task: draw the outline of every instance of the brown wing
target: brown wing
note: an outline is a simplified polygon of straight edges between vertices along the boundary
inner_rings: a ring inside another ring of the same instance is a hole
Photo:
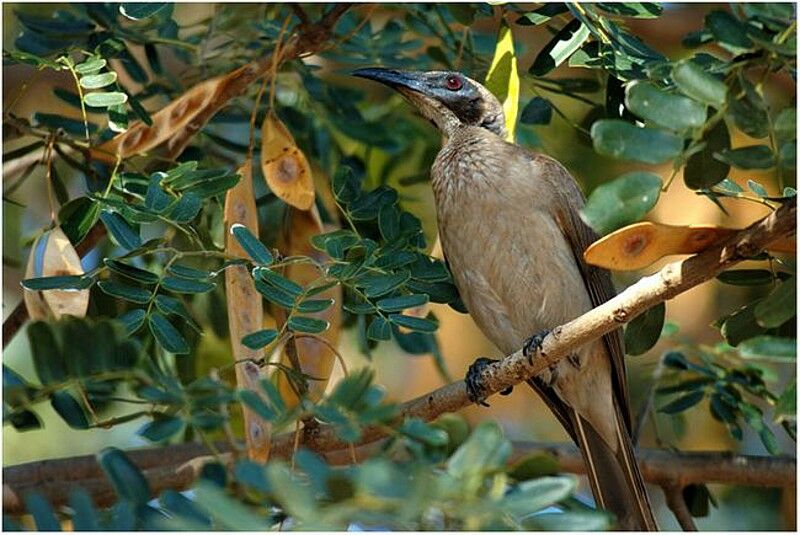
[[[607,270],[586,264],[583,258],[583,252],[591,244],[598,239],[598,235],[580,219],[579,211],[584,205],[584,197],[570,173],[558,161],[543,155],[535,155],[538,164],[549,168],[543,175],[550,182],[554,192],[561,196],[561,202],[553,203],[554,216],[573,252],[591,299],[592,304],[596,307],[612,298],[616,295],[610,274]],[[632,430],[624,356],[625,354],[621,329],[617,329],[607,334],[603,338],[609,354],[614,372],[614,388],[629,434]]]

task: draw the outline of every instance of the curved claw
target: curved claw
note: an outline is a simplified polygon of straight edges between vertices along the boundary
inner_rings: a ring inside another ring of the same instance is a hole
[[[541,350],[544,338],[551,332],[549,329],[545,329],[527,339],[523,345],[523,354],[528,360],[529,364],[533,364],[533,356]]]
[[[484,401],[486,397],[483,392],[483,387],[480,381],[480,374],[483,369],[490,364],[498,361],[484,357],[480,357],[470,366],[466,375],[465,380],[468,398],[474,403],[487,407],[490,405]]]

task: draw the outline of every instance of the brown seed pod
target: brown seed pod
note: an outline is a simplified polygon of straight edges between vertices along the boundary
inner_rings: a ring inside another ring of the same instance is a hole
[[[55,228],[42,234],[33,244],[28,261],[25,274],[26,278],[73,275],[80,275],[84,273],[81,265],[80,258],[67,237],[59,227]],[[88,308],[89,290],[52,290],[34,291],[25,289],[23,295],[26,306],[31,319],[40,320],[52,317],[58,319],[65,315],[72,315],[78,317],[84,317]],[[40,261],[36,262],[39,255]]]

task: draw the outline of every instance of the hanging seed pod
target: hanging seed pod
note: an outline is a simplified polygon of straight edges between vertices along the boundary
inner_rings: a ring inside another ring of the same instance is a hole
[[[336,358],[335,352],[330,347],[337,348],[341,325],[342,288],[336,285],[310,297],[297,304],[302,316],[325,321],[329,324],[328,328],[314,337],[298,336],[288,342],[287,346],[294,343],[294,349],[285,346],[282,351],[281,363],[307,376],[306,398],[314,402],[318,401],[324,393],[329,381]],[[286,231],[278,248],[288,256],[299,255],[309,256],[320,262],[327,260],[326,255],[310,245],[310,237],[324,232],[317,209],[314,205],[311,210],[305,211],[290,208],[289,221]],[[286,267],[283,274],[287,278],[305,287],[319,279],[321,273],[310,263],[295,263]],[[296,392],[297,386],[292,384],[284,372],[278,372],[277,382],[280,393],[288,406],[295,406],[299,400]],[[276,307],[276,321],[280,324],[286,320],[286,311]],[[321,310],[316,311],[314,305],[321,304],[327,300],[333,300],[332,304]],[[307,312],[302,312],[304,306],[309,307]]]
[[[263,303],[246,266],[237,265],[225,269],[225,281],[228,315],[228,320],[233,357],[237,364],[235,369],[238,386],[256,393],[261,391],[259,384],[261,377],[261,370],[255,362],[263,358],[264,350],[247,348],[241,341],[243,337],[262,328],[263,318]],[[258,236],[258,219],[252,183],[252,162],[248,160],[237,172],[242,178],[236,185],[226,193],[224,212],[226,253],[233,256],[246,257],[246,253],[229,231],[234,224],[243,225]],[[243,406],[243,414],[248,457],[252,460],[263,462],[268,460],[271,443],[271,423],[260,418],[250,407]]]
[[[310,166],[305,156],[295,143],[291,134],[282,123],[274,114],[269,113],[262,124],[261,166],[268,185],[275,195],[290,205],[301,210],[308,210],[314,203],[315,191]]]
[[[80,275],[84,274],[78,254],[59,226],[42,234],[33,244],[26,268],[25,277],[32,278],[73,275]],[[64,314],[83,318],[88,310],[89,290],[52,290],[34,291],[25,289],[23,295],[25,304],[31,319],[40,320],[51,318],[60,319]]]

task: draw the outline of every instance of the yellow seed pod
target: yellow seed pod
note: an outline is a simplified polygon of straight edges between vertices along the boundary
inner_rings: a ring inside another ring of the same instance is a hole
[[[81,266],[80,257],[59,226],[44,233],[34,242],[28,261],[25,274],[26,278],[74,275],[80,275],[84,273]],[[52,290],[34,291],[25,289],[23,297],[30,317],[35,320],[41,320],[50,317],[58,319],[65,315],[72,315],[78,317],[85,317],[88,308],[89,290]]]
[[[282,122],[271,112],[265,119],[262,126],[261,165],[263,174],[271,190],[281,199],[288,204],[301,210],[307,210],[313,205],[315,193],[311,169],[306,157],[296,145],[291,135]]]

